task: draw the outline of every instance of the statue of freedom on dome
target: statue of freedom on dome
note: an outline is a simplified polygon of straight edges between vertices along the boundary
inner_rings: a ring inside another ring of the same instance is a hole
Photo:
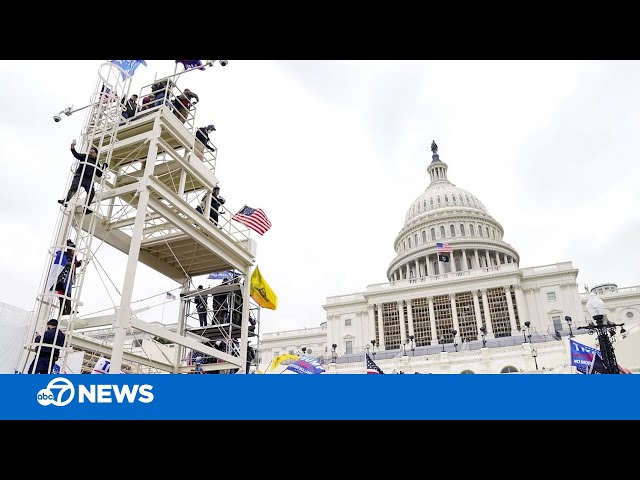
[[[431,151],[435,154],[437,154],[438,148],[437,143],[436,145],[435,140],[433,140],[431,144]]]

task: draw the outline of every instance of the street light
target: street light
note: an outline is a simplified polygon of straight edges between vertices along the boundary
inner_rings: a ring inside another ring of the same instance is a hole
[[[337,344],[333,343],[335,344],[332,344],[332,363],[336,363],[337,354],[336,352]]]
[[[534,359],[536,368],[537,371],[538,369],[537,358],[538,354],[536,348],[534,347],[532,347],[531,354]]]
[[[442,352],[445,352],[444,336],[440,336],[439,339],[439,340],[442,345]]]
[[[572,338],[575,336],[572,334],[572,330],[571,326],[572,322],[572,318],[569,316],[565,316],[564,318],[569,327],[570,331],[570,338]]]
[[[307,355],[306,354],[307,347],[302,347],[301,350],[303,355]]]
[[[376,344],[376,340],[374,339],[370,341],[373,347],[372,355],[373,355],[375,361],[376,349],[375,351]]]
[[[406,349],[406,344],[410,341],[407,339],[406,338],[404,342],[402,342],[403,352],[403,356],[407,356]]]
[[[526,331],[529,330],[530,326],[530,321],[525,321],[524,324],[526,328],[526,330],[523,330],[524,343],[526,343],[527,338],[526,340],[527,335]],[[528,335],[529,339],[529,343],[531,343],[531,336],[530,331]]]
[[[481,335],[482,336],[483,348],[486,347],[486,342],[485,338],[487,331],[485,326],[483,325],[484,326],[480,327]]]
[[[411,346],[412,356],[414,356],[415,352],[415,348],[414,335],[410,335],[409,337],[411,342]]]
[[[599,297],[593,297],[586,303],[586,307],[596,324],[591,323],[587,326],[581,327],[577,327],[578,330],[587,329],[590,335],[597,334],[605,373],[610,374],[620,374],[617,361],[612,343],[609,337],[615,335],[616,331],[616,327],[623,327],[624,323],[618,324],[608,322],[604,324],[604,302]]]
[[[454,328],[454,330],[452,330],[453,340],[455,350],[457,353],[457,349],[456,336],[457,332]]]

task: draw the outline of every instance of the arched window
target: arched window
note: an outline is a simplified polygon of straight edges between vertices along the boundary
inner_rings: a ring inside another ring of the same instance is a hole
[[[503,373],[516,373],[520,371],[516,368],[517,367],[512,366],[506,366],[500,371],[501,375]]]
[[[435,261],[434,263],[433,261],[433,270],[435,275],[439,275],[439,262]]]
[[[455,194],[453,194],[452,197],[453,202],[456,203],[457,199]]]
[[[414,246],[417,246],[418,244],[418,234],[416,234],[418,233],[414,234]]]
[[[436,237],[435,230],[434,228],[431,228],[431,240],[435,240]]]
[[[449,195],[445,194],[444,199],[445,199],[445,203],[448,203],[448,196]]]
[[[424,245],[427,242],[426,231],[422,231],[422,241]]]
[[[407,240],[408,248],[411,248],[411,238],[409,237],[407,237]]]
[[[486,230],[486,235],[488,239],[490,235],[489,234],[489,229],[487,225]]]
[[[444,226],[441,226],[440,229],[440,234],[441,238],[445,238],[446,234],[445,236],[445,230]]]
[[[454,259],[456,271],[459,272],[462,270],[461,265],[461,257],[455,257],[455,259]]]
[[[433,199],[431,196],[430,200],[430,204],[433,208],[434,201],[433,203]]]
[[[472,264],[471,257],[467,257],[467,266],[468,270],[471,270],[472,268]]]
[[[455,237],[455,229],[454,225],[450,225],[450,229],[451,237]]]
[[[404,240],[403,242],[403,248],[402,246],[403,250],[406,250],[406,245]]]
[[[441,204],[441,199],[439,195],[437,197],[437,203],[440,204]]]
[[[478,226],[478,232],[480,237],[482,237],[483,236],[482,231],[482,230],[481,226]]]
[[[493,236],[494,240],[496,237],[496,232],[495,228],[492,229]]]
[[[425,209],[426,211],[427,205],[426,199],[424,200],[423,201],[423,209]]]
[[[461,236],[465,237],[465,228],[464,224],[460,224],[460,228]]]
[[[470,234],[472,237],[475,236],[474,227],[473,225],[470,225]]]

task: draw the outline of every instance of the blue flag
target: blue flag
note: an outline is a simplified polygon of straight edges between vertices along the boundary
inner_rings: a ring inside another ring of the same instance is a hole
[[[235,272],[228,270],[224,271],[218,272],[214,272],[208,275],[207,279],[223,279],[232,280],[236,276]]]
[[[317,358],[310,356],[301,356],[298,360],[291,364],[287,366],[285,370],[289,370],[295,373],[302,374],[318,374],[326,372],[322,366]]]
[[[576,366],[578,372],[583,373],[588,373],[596,357],[600,353],[598,349],[584,345],[570,338],[571,360],[571,365]]]
[[[121,73],[123,80],[126,80],[127,76],[131,77],[134,73],[137,68],[140,64],[147,66],[146,62],[143,60],[110,60],[110,62],[116,64],[125,71]]]
[[[185,69],[186,70],[191,68],[200,67],[200,70],[205,70],[205,68],[203,65],[201,60],[175,60],[176,63],[182,63]]]

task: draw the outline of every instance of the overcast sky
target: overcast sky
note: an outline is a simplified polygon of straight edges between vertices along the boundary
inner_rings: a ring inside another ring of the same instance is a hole
[[[196,125],[216,124],[211,140],[218,148],[217,174],[227,209],[235,212],[245,204],[264,210],[274,226],[262,237],[258,236],[257,265],[279,298],[278,310],[261,310],[261,332],[317,327],[325,318],[323,306],[327,297],[365,291],[367,285],[386,282],[386,269],[395,256],[393,242],[413,201],[427,189],[431,141],[435,139],[452,183],[473,193],[504,228],[504,239],[519,252],[521,268],[570,261],[579,269],[578,287],[613,281],[621,287],[640,285],[640,206],[638,153],[640,145],[640,61],[236,61],[229,58],[229,64],[188,73],[179,80],[179,87],[194,90],[199,96]],[[0,301],[32,311],[61,207],[55,201],[64,196],[73,160],[68,144],[81,133],[84,111],[55,123],[51,116],[68,106],[80,107],[88,104],[102,60],[85,61],[0,61],[1,106],[0,157],[3,175],[0,202],[2,265]],[[86,276],[80,313],[87,314],[118,304],[124,276],[126,256],[103,245]],[[176,283],[140,264],[133,299],[138,300],[178,288]],[[131,92],[175,71],[174,60],[149,60],[134,73]],[[134,305],[155,306],[139,316],[144,319],[175,323],[178,301],[166,302],[159,296]],[[196,279],[211,287],[219,282]]]

